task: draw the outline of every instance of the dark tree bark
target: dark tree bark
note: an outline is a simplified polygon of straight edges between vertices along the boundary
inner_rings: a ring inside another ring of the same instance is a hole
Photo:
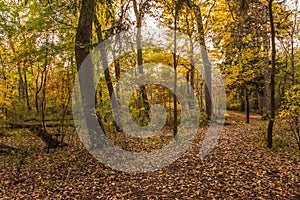
[[[189,38],[190,50],[189,48],[190,57],[189,55],[190,63],[190,68],[191,69],[187,68],[189,70],[187,73],[187,81],[190,82],[190,85],[192,89],[188,89],[189,99],[190,99],[189,103],[189,107],[190,109],[194,109],[194,91],[193,89],[195,89],[195,70],[194,51],[194,42],[192,38],[193,32],[194,32],[194,28],[189,28],[189,31],[188,29],[187,34]],[[186,11],[185,18],[185,22],[187,25],[187,27],[194,27],[190,25],[190,20],[188,17],[189,13],[189,9],[187,6]]]
[[[176,34],[177,28],[177,23],[179,11],[180,4],[179,0],[176,1],[174,20],[174,44],[173,59],[174,77],[174,92],[173,96],[174,112],[174,117],[173,132],[173,136],[175,137],[178,131],[178,117],[177,100],[176,96],[177,90],[177,53],[177,32]]]
[[[191,37],[192,36],[189,36],[190,42],[190,47],[191,45],[190,51],[190,55],[191,53],[190,58],[191,63],[190,66],[191,67],[190,74],[190,85],[194,90],[195,86],[195,73],[194,58],[193,59],[194,51],[194,46],[193,41]],[[189,108],[192,109],[194,108],[194,97],[193,90],[191,90],[190,92],[189,90],[190,99]]]
[[[6,154],[19,151],[20,149],[17,147],[5,144],[0,143],[0,155],[2,154]]]
[[[31,132],[40,138],[41,138],[43,142],[47,144],[47,150],[49,153],[49,149],[52,148],[56,148],[60,146],[65,146],[67,145],[63,143],[56,137],[60,136],[57,134],[56,136],[49,133],[43,128],[45,127],[39,126],[31,126],[29,129]]]
[[[27,73],[25,69],[23,69],[24,73],[24,80],[25,94],[26,102],[28,110],[28,113],[31,109],[29,97],[28,86],[27,76]]]
[[[269,64],[270,66],[269,59],[269,50],[270,48],[269,41],[270,43],[267,29],[266,27],[263,33],[263,41],[265,57],[264,74],[264,90],[263,99],[264,103],[263,104],[263,108],[262,119],[265,120],[269,119],[270,115],[270,86],[269,82],[270,78],[270,73]],[[263,5],[263,23],[266,24],[267,24],[267,6]]]
[[[92,30],[92,26],[95,10],[95,0],[84,0],[86,1],[82,1],[82,3],[80,11],[80,15],[77,30],[76,36],[75,53],[76,59],[77,69],[78,71],[80,67],[84,60],[88,55],[90,52],[88,48],[91,46]]]
[[[117,79],[117,81],[119,80],[121,76],[120,75],[121,71],[120,66],[120,62],[117,57],[116,59],[115,51],[119,51],[120,54],[121,45],[122,45],[121,39],[119,34],[118,34],[114,37],[116,37],[116,42],[114,46],[113,55],[114,64],[115,70],[115,75]],[[116,94],[115,92],[117,104],[119,105],[120,94],[120,90],[118,84],[116,87]],[[116,46],[119,45],[118,47]]]
[[[95,0],[84,0],[81,5],[80,14],[77,30],[76,36],[75,51],[76,62],[78,71],[85,60],[86,71],[80,74],[79,79],[80,89],[84,114],[85,121],[88,129],[88,133],[90,137],[91,144],[91,148],[97,148],[103,145],[100,138],[97,133],[99,132],[99,124],[95,122],[95,96],[91,96],[91,91],[95,91],[94,78],[94,67],[91,56],[89,56],[91,44],[92,34],[92,25],[94,20],[95,12]],[[101,121],[99,121],[101,127],[103,127]]]
[[[136,17],[137,27],[136,25],[137,30],[137,34],[136,38],[137,44],[137,57],[139,73],[142,74],[144,74],[143,63],[142,45],[141,38],[142,37],[141,33],[142,23],[143,17],[145,13],[145,9],[146,7],[147,1],[141,2],[139,6],[137,5],[137,1],[135,0],[133,0],[133,4],[134,12]],[[146,89],[145,85],[142,85],[140,88],[143,105],[145,109],[144,112],[146,119],[144,120],[148,121],[150,120],[149,113],[150,107],[146,91]]]
[[[46,94],[47,80],[48,68],[47,68],[49,63],[50,63],[48,59],[48,55],[49,53],[47,48],[45,54],[45,59],[44,68],[41,81],[41,89],[42,93],[41,100],[41,115],[42,123],[44,130],[45,132],[46,130],[45,116],[46,106]],[[49,43],[48,40],[48,33],[46,36],[46,45],[47,47]]]
[[[20,63],[19,62],[17,66],[19,78],[19,83],[18,88],[19,98],[24,98],[25,94],[24,87],[24,83],[21,71]]]
[[[270,90],[270,117],[268,125],[267,142],[267,147],[272,148],[272,143],[273,129],[275,118],[275,111],[276,107],[275,102],[275,83],[276,61],[276,53],[275,34],[275,30],[273,14],[273,7],[272,9],[273,0],[269,0],[269,4],[268,5],[269,9],[269,13],[271,30],[271,34],[272,50],[272,64],[271,71]]]
[[[296,31],[297,22],[298,6],[298,0],[295,0],[294,4],[296,9],[295,13],[294,11],[294,16],[292,17],[294,17],[293,21],[292,32],[290,33],[291,41],[291,64],[292,80],[294,86],[296,84],[295,71],[295,51],[294,38]]]
[[[210,120],[213,113],[212,102],[212,98],[211,94],[212,90],[211,81],[211,64],[207,53],[207,49],[205,41],[205,36],[203,23],[201,10],[199,6],[193,3],[192,0],[187,0],[188,4],[189,7],[192,8],[195,14],[198,32],[198,39],[202,48],[201,50],[202,58],[204,66],[205,87],[204,89],[205,97],[206,114]]]
[[[113,109],[118,109],[118,106],[116,96],[114,93],[114,89],[113,87],[112,80],[108,66],[108,60],[106,51],[105,47],[101,47],[100,50],[102,65],[104,72],[106,82],[109,93],[112,106]],[[103,42],[103,37],[102,32],[101,25],[98,20],[96,14],[94,17],[94,23],[95,23],[98,40],[99,43]],[[121,130],[115,121],[114,119],[113,123],[116,131],[118,132],[122,131]]]
[[[246,107],[246,123],[250,123],[250,107],[249,96],[249,92],[247,84],[245,87],[245,93]]]
[[[245,100],[244,95],[245,91],[244,93],[244,87],[241,87],[240,90],[240,96],[239,94],[241,102],[239,103],[241,103],[240,106],[240,112],[245,112]]]

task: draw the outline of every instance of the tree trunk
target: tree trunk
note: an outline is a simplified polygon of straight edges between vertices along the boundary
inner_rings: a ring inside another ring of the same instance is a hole
[[[142,35],[141,34],[142,23],[143,17],[142,17],[144,10],[141,9],[141,4],[138,9],[137,1],[135,0],[133,0],[133,6],[136,19],[137,23],[137,27],[136,25],[137,31],[136,39],[137,43],[137,58],[138,64],[139,74],[144,74],[143,63],[142,44],[141,39]],[[146,89],[145,85],[142,85],[140,88],[142,100],[143,103],[141,104],[143,105],[145,109],[143,115],[145,115],[145,119],[142,120],[145,121],[149,121],[150,119],[149,113],[150,107],[146,91]]]
[[[80,11],[80,15],[77,29],[75,45],[75,53],[77,68],[78,71],[84,60],[87,68],[79,77],[80,90],[81,94],[82,102],[84,113],[85,121],[88,129],[88,133],[90,137],[91,144],[91,148],[95,148],[99,147],[103,145],[101,138],[97,135],[99,124],[96,124],[94,119],[95,117],[95,110],[94,106],[95,96],[91,95],[91,91],[95,91],[94,78],[94,67],[91,56],[89,56],[89,49],[91,45],[93,19],[95,14],[95,0],[83,0]],[[102,126],[101,121],[99,121],[101,127]]]
[[[249,94],[248,87],[246,84],[245,89],[245,93],[246,107],[246,123],[250,123],[250,109]]]
[[[28,110],[28,113],[31,109],[29,97],[28,87],[27,74],[25,69],[23,69],[24,73],[24,80],[25,94],[26,102]]]
[[[262,114],[262,118],[263,120],[267,120],[269,118],[270,114],[270,78],[269,59],[269,39],[268,35],[267,28],[265,28],[263,35],[263,40],[265,57],[264,76],[264,93],[263,98],[264,102]],[[263,20],[266,27],[267,22],[267,9],[265,5],[263,5],[264,9],[263,18]]]
[[[61,142],[58,138],[55,138],[55,136],[49,133],[42,127],[40,126],[32,126],[28,129],[37,136],[42,139],[43,142],[47,144],[48,150],[47,150],[49,153],[49,149],[52,148],[56,148],[60,146],[64,146],[67,144],[61,143]],[[56,136],[57,137],[58,137],[58,135]]]
[[[47,68],[49,62],[48,59],[48,49],[46,49],[45,56],[45,58],[44,69],[42,73],[43,75],[41,81],[42,96],[41,101],[41,114],[42,124],[45,131],[46,131],[45,115],[46,107],[46,93],[47,79],[47,75],[48,71]],[[48,33],[46,36],[46,46],[48,46]]]
[[[240,107],[240,112],[245,112],[245,105],[246,107],[245,103],[244,92],[245,94],[244,89],[244,87],[241,87],[240,90],[240,100],[241,100],[240,104],[241,102]]]
[[[208,119],[211,119],[212,113],[213,115],[212,100],[212,96],[211,77],[211,64],[208,57],[206,44],[205,41],[205,36],[203,23],[202,18],[201,10],[199,6],[199,5],[194,4],[191,0],[188,0],[188,6],[193,9],[194,12],[196,17],[196,21],[197,25],[199,42],[202,48],[201,49],[202,58],[204,66],[204,70],[205,86],[204,91],[205,95],[205,99],[206,113],[208,117]]]
[[[258,114],[261,115],[263,114],[263,99],[262,95],[258,92],[258,98],[257,96],[258,100]]]
[[[46,94],[47,78],[47,70],[46,68],[44,79],[42,80],[43,82],[42,96],[41,101],[41,112],[42,124],[45,131],[46,129],[45,117],[46,107]],[[46,65],[45,68],[47,67]]]
[[[298,0],[295,0],[295,9],[293,23],[291,35],[291,64],[292,80],[294,86],[296,84],[295,73],[295,63],[294,42],[294,36],[296,31],[297,21],[298,5]]]
[[[174,138],[177,134],[178,130],[178,118],[177,101],[176,95],[177,91],[177,54],[177,20],[179,11],[179,7],[178,6],[179,2],[177,0],[176,2],[174,20],[174,42],[173,59],[174,77],[174,92],[173,96],[174,112],[174,118],[173,133]]]
[[[21,71],[22,71],[20,65],[20,63],[18,63],[17,66],[19,78],[19,83],[18,88],[19,98],[22,99],[24,98],[25,94],[24,87],[24,83]]]
[[[189,108],[192,109],[194,108],[194,93],[193,95],[195,84],[195,74],[194,57],[194,46],[193,41],[191,37],[192,36],[189,36],[190,42],[190,57],[191,65],[190,63],[191,68],[190,73],[190,85],[192,89],[190,92],[189,90],[190,99]]]
[[[213,110],[212,105],[212,95],[211,76],[211,64],[208,57],[207,50],[205,42],[204,30],[203,25],[201,12],[199,7],[197,5],[196,10],[197,16],[198,31],[201,36],[200,37],[200,43],[202,48],[201,50],[202,58],[204,66],[205,87],[204,91],[205,95],[205,99],[206,113],[208,117],[210,120],[213,113],[212,110]]]
[[[115,70],[115,75],[118,82],[120,78],[120,65],[119,58],[116,58],[115,52],[118,51],[120,54],[121,47],[122,49],[121,45],[121,41],[120,36],[118,33],[115,37],[116,37],[116,42],[114,46],[113,57],[114,64]],[[117,83],[116,88],[116,94],[115,92],[117,104],[119,105],[120,93],[119,85]],[[117,46],[118,44],[118,48]]]
[[[80,15],[77,30],[76,36],[75,53],[77,68],[78,71],[80,67],[84,60],[88,55],[90,53],[88,48],[91,46],[92,30],[92,25],[94,16],[95,8],[95,0],[84,0],[86,1],[82,1],[82,3],[80,11]]]
[[[271,32],[272,52],[272,64],[271,71],[270,90],[270,117],[268,126],[267,141],[267,147],[272,148],[272,144],[273,128],[274,123],[275,119],[275,111],[276,107],[275,102],[275,83],[276,61],[276,52],[275,35],[275,31],[273,15],[273,7],[272,9],[273,0],[269,0],[269,12],[270,20]]]
[[[102,65],[104,72],[106,82],[110,97],[110,98],[112,105],[112,109],[118,109],[118,106],[115,94],[114,95],[114,90],[110,73],[108,64],[108,60],[106,51],[105,46],[103,49],[101,46],[100,50]],[[96,28],[97,35],[99,43],[103,42],[103,38],[101,26],[98,20],[96,14],[94,17],[94,21]],[[113,124],[117,132],[120,132],[121,130],[117,124],[115,120],[113,120]]]

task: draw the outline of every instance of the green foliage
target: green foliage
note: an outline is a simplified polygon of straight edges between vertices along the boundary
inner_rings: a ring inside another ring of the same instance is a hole
[[[13,122],[21,122],[32,118],[41,119],[50,115],[55,115],[57,119],[64,118],[66,114],[70,114],[70,98],[72,90],[72,82],[75,72],[75,65],[73,48],[75,33],[75,24],[77,20],[76,14],[70,9],[66,9],[74,3],[57,1],[55,2],[30,2],[23,3],[12,1],[0,1],[0,27],[2,42],[0,49],[0,114],[1,118]],[[41,116],[42,111],[46,114]]]
[[[300,151],[297,150],[297,146],[298,146],[293,135],[289,134],[287,134],[286,129],[286,124],[285,122],[281,120],[277,120],[277,124],[276,122],[274,127],[273,142],[273,146],[271,151],[286,155],[290,158],[293,159],[299,159],[300,155]],[[265,133],[267,130],[267,123],[263,122],[256,126],[255,129],[256,134],[253,135],[252,140],[254,142],[260,146],[266,148],[267,146],[267,141]]]
[[[284,102],[281,108],[280,117],[293,117],[291,118],[299,117],[300,115],[300,85],[296,85],[292,87],[290,91],[288,91],[285,93]]]
[[[0,47],[0,121],[21,123],[27,120],[36,119],[40,121],[44,117],[48,120],[57,119],[64,123],[66,118],[71,118],[71,96],[76,69],[74,47],[81,1],[0,1],[0,33],[2,40]],[[177,30],[196,40],[204,36],[198,32],[196,15],[189,6],[188,1],[198,7],[202,13],[205,38],[211,41],[208,46],[209,53],[213,52],[218,61],[219,67],[226,79],[229,109],[238,110],[244,98],[243,87],[248,87],[252,109],[257,109],[257,96],[262,97],[264,88],[264,72],[268,55],[264,42],[264,36],[268,35],[269,27],[263,16],[269,14],[263,12],[267,1],[244,1],[244,5],[237,1],[230,1],[222,0],[202,2],[198,5],[195,0],[187,1],[167,1],[159,2],[147,2],[142,9],[146,10],[144,16],[145,21],[149,14],[159,21],[161,27],[170,30],[174,30],[174,24],[175,10],[177,10]],[[275,21],[277,32],[278,46],[276,88],[278,88],[277,103],[291,84],[291,51],[290,40],[292,17],[290,9],[274,0]],[[101,25],[102,33],[104,39],[109,37],[120,31],[136,26],[134,17],[129,14],[132,1],[97,1],[95,8],[96,15]],[[96,110],[106,129],[111,132],[114,118],[111,109],[111,102],[104,77],[101,77],[97,91],[97,101]],[[154,86],[147,86],[147,94],[151,105],[160,104],[164,106],[167,112],[166,126],[172,127],[173,119],[173,95],[167,90]],[[293,89],[285,95],[280,116],[290,124],[297,124],[299,113],[299,102],[292,98],[298,98]],[[160,64],[172,67],[173,63],[173,55],[169,52],[164,52],[159,49],[147,49],[143,48],[143,64]],[[141,125],[148,125],[144,119],[140,96],[138,93],[133,95],[130,105],[130,111],[135,122]],[[121,76],[136,66],[136,53],[129,52],[117,58],[120,68]],[[191,62],[179,57],[177,70],[180,75],[188,77],[191,70]],[[203,82],[199,73],[195,72],[194,89],[197,98],[203,100]],[[299,77],[300,71],[299,49],[295,45],[295,77]],[[118,82],[116,75],[115,63],[110,63],[109,69],[113,84]],[[170,78],[169,73],[153,69],[150,74],[154,77],[161,73],[166,80]],[[98,44],[95,27],[93,25],[92,45]],[[200,124],[207,124],[206,115],[201,112],[200,117]],[[297,133],[298,125],[294,125],[290,130]],[[296,39],[299,30],[294,30]],[[118,48],[123,45],[117,45],[112,48]],[[121,90],[118,95],[124,95]],[[206,103],[202,101],[201,108]],[[201,59],[195,55],[194,59]]]
[[[299,84],[294,86],[293,86],[290,91],[285,92],[284,102],[281,107],[280,111],[279,116],[284,119],[284,121],[288,123],[289,125],[288,131],[292,132],[293,135],[297,142],[299,150],[300,150],[300,86]]]
[[[228,103],[227,109],[229,110],[238,111],[240,108],[241,103],[239,102],[235,103]]]

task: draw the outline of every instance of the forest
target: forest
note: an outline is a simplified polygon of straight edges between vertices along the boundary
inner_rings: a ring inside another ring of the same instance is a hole
[[[88,0],[0,0],[0,149],[0,199],[253,199],[300,199],[300,21],[300,2],[295,0]]]

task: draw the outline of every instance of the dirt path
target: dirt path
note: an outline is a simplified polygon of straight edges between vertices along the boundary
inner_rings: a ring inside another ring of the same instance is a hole
[[[0,199],[24,198],[29,199],[130,199],[257,199],[300,199],[300,166],[299,159],[290,159],[286,156],[274,153],[254,143],[252,138],[256,134],[254,129],[249,125],[234,123],[224,127],[221,138],[211,153],[201,160],[198,155],[204,130],[200,130],[201,137],[197,139],[192,147],[179,159],[169,166],[152,173],[136,174],[129,174],[113,170],[104,166],[83,150],[79,148],[63,148],[57,149],[49,154],[42,152],[27,157],[21,169],[18,182],[13,181],[16,174],[17,161],[11,169],[8,161],[2,158],[0,175],[1,179],[0,186]],[[252,120],[256,119],[255,115]],[[256,121],[252,123],[260,123]]]

